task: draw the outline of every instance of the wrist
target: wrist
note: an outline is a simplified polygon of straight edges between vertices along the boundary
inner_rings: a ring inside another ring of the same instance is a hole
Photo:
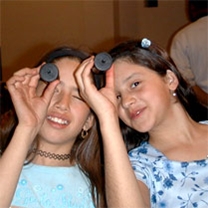
[[[120,131],[119,119],[117,114],[111,114],[111,115],[109,114],[108,116],[100,118],[99,120],[100,126],[101,131],[105,131],[103,132],[107,131],[110,132],[115,130],[119,130]]]
[[[38,134],[39,128],[35,127],[29,126],[18,124],[15,130],[14,135],[16,138],[17,136],[19,141],[22,138],[24,138],[25,141],[33,141],[37,134]]]

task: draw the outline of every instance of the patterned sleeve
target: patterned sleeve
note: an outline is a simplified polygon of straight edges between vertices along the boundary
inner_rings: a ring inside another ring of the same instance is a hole
[[[141,156],[144,154],[141,154],[141,147],[140,150],[137,148],[129,152],[129,158],[133,169],[136,177],[139,181],[141,181],[148,187],[149,187],[148,183],[149,176],[148,178],[149,173],[149,169],[147,164],[148,160],[148,159]]]

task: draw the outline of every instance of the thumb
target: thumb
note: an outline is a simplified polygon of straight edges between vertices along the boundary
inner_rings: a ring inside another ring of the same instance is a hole
[[[109,88],[113,88],[114,90],[114,84],[115,86],[114,81],[114,66],[112,65],[110,69],[106,72],[106,87]]]
[[[60,80],[56,80],[52,82],[48,84],[48,85],[43,95],[43,97],[48,101],[46,102],[50,102],[52,98],[54,93],[57,86],[60,82]]]

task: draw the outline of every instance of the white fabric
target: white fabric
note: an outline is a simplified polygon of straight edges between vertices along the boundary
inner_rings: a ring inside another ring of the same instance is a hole
[[[208,94],[208,16],[205,16],[190,24],[178,32],[173,38],[170,50],[170,54],[176,65],[186,79],[190,82],[192,86],[197,85],[204,91]]]

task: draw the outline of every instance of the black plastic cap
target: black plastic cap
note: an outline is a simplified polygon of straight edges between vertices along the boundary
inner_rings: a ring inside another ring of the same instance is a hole
[[[100,52],[102,53],[98,53],[95,57],[94,62],[94,64],[97,70],[102,71],[106,71],[111,67],[112,63],[112,57],[106,52]]]
[[[49,63],[45,64],[41,67],[40,72],[40,77],[43,81],[50,82],[54,81],[54,80],[58,79],[59,73],[58,69],[56,65],[52,63]]]

